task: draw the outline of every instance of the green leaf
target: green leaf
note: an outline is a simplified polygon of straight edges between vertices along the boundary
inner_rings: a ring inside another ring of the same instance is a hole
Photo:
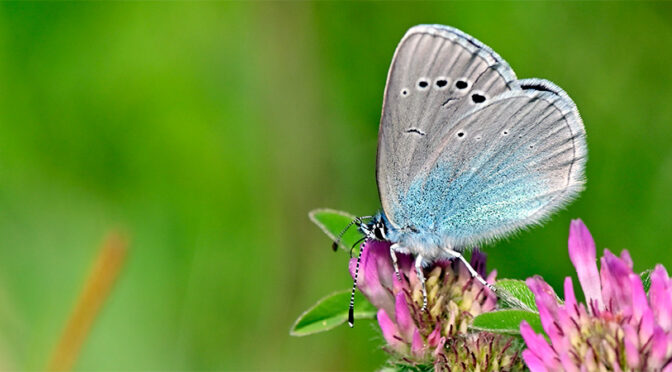
[[[526,320],[534,330],[538,333],[544,334],[539,315],[538,313],[521,310],[507,309],[504,310],[489,312],[478,315],[473,321],[471,328],[475,330],[507,334],[519,334],[521,321]]]
[[[640,274],[640,276],[644,289],[644,291],[648,294],[651,284],[651,277],[652,270],[646,270]]]
[[[304,336],[330,330],[346,322],[348,317],[349,305],[351,290],[341,290],[333,293],[321,299],[314,305],[298,317],[290,331],[290,335],[295,336]],[[372,305],[358,292],[355,297],[355,310],[354,315],[355,319],[374,319],[378,310]]]
[[[346,212],[329,209],[317,209],[309,212],[309,217],[331,240],[335,242],[338,236],[348,224],[356,217]],[[363,237],[363,236],[353,224],[343,236],[340,242],[340,247],[349,252],[352,246]]]
[[[538,312],[538,310],[534,298],[534,294],[529,289],[524,281],[512,279],[500,279],[494,284],[497,290],[497,295],[504,303],[508,308],[515,308],[533,312]]]

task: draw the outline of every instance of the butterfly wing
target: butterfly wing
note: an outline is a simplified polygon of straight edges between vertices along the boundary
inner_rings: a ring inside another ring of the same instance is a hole
[[[388,77],[379,137],[377,177],[381,200],[385,214],[394,227],[438,234],[451,246],[462,246],[497,237],[540,220],[565,203],[582,188],[585,157],[585,130],[574,104],[563,91],[551,83],[538,79],[518,80],[506,62],[486,46],[460,31],[442,26],[416,26],[407,33],[397,49]]]

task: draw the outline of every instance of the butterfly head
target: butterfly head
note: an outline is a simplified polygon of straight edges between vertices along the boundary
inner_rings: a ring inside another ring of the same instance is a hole
[[[384,218],[381,213],[378,213],[369,221],[367,223],[361,222],[357,225],[359,230],[369,239],[371,240],[388,241],[388,229],[386,224]]]

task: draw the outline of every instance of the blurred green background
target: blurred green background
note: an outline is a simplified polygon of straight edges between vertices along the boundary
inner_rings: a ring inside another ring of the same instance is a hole
[[[558,289],[563,277],[573,272],[565,247],[570,218],[583,217],[601,247],[630,250],[638,271],[660,262],[670,267],[672,191],[672,3],[498,3],[382,2],[360,3],[162,3],[0,3],[0,370],[38,370],[44,368],[61,334],[104,236],[116,226],[126,230],[132,241],[124,269],[81,351],[76,370],[372,370],[386,359],[373,323],[304,338],[290,338],[287,333],[295,318],[323,294],[350,286],[346,255],[331,253],[329,240],[306,218],[310,208],[332,207],[363,215],[379,208],[374,172],[377,130],[386,75],[395,46],[410,25],[439,22],[457,27],[487,43],[509,62],[519,77],[546,77],[564,88],[575,100],[584,119],[589,138],[588,185],[581,198],[546,224],[486,248],[490,265],[503,277],[524,278],[539,272]]]

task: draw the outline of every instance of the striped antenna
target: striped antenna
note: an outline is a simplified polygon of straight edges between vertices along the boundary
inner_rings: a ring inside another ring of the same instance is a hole
[[[352,258],[352,253],[356,246],[360,243],[366,239],[367,239],[366,235],[365,237],[363,237],[354,243],[350,249],[350,258]]]
[[[354,278],[350,301],[348,316],[348,323],[351,328],[354,327],[354,299],[357,285],[359,269],[360,265],[361,257],[367,243],[363,243],[361,247],[357,259]]]
[[[336,252],[343,236],[352,225],[355,224],[358,226],[362,224],[362,219],[369,219],[373,217],[371,216],[364,216],[362,217],[356,217],[341,231],[332,245],[332,249],[335,253]]]

